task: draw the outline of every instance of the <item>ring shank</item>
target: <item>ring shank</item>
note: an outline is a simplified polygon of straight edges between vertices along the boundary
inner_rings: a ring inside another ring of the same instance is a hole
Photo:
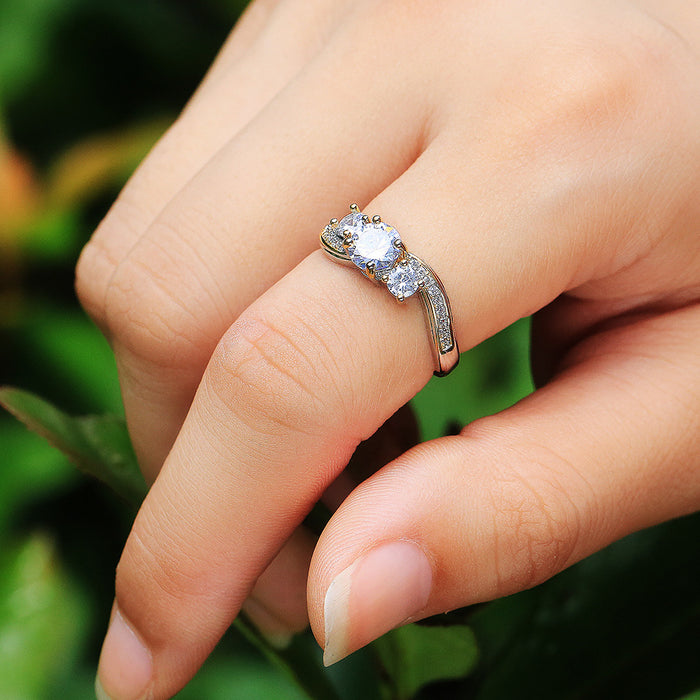
[[[419,290],[419,296],[423,305],[433,346],[436,363],[435,375],[440,377],[448,375],[457,365],[459,360],[459,351],[452,325],[452,317],[450,304],[442,283],[432,270],[423,262],[419,261],[429,272],[432,278],[431,283],[424,286]]]
[[[455,368],[459,360],[459,351],[453,329],[453,321],[450,304],[443,284],[432,268],[419,258],[406,250],[404,254],[405,261],[417,279],[419,284],[418,295],[423,305],[435,359],[435,367],[434,374],[441,377],[445,376]],[[385,276],[379,275],[377,281],[384,281]]]

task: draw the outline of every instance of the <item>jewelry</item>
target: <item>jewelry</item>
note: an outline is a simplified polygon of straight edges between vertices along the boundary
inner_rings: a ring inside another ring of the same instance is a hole
[[[322,248],[334,261],[351,264],[359,268],[366,277],[385,286],[398,301],[402,302],[417,292],[423,304],[435,353],[436,363],[435,376],[445,376],[458,364],[459,354],[448,297],[439,278],[429,266],[406,249],[396,229],[382,221],[378,215],[370,218],[361,212],[356,204],[351,204],[350,213],[340,220],[332,219],[322,232],[320,238]]]

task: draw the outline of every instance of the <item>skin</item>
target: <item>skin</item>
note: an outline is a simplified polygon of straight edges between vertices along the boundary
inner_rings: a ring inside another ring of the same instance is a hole
[[[189,681],[243,605],[264,630],[279,637],[310,624],[321,646],[325,645],[324,598],[334,577],[382,543],[411,541],[427,559],[430,586],[416,619],[533,586],[627,533],[697,510],[700,505],[700,14],[692,2],[573,1],[408,3],[394,0],[256,0],[241,20],[190,103],[130,181],[80,257],[77,273],[79,299],[110,340],[117,358],[129,428],[150,489],[116,569],[116,609],[149,661],[128,667],[123,645],[106,644],[99,667],[102,688],[111,698],[169,698]],[[437,270],[450,296],[459,346],[466,350],[523,316],[534,314],[533,361],[541,389],[511,409],[467,426],[461,433],[404,451],[359,485],[343,471],[354,450],[419,390],[432,375],[433,359],[418,301],[397,305],[386,290],[322,256],[317,235],[329,218],[342,216],[352,201],[398,228],[407,247]],[[340,506],[318,542],[298,525],[334,480],[331,500]],[[351,600],[345,654],[386,630],[372,628],[371,610]]]

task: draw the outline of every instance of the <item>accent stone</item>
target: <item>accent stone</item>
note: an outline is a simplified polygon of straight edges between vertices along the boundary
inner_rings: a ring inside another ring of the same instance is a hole
[[[412,268],[407,265],[399,264],[388,274],[387,281],[387,288],[396,298],[406,298],[414,294],[419,289],[419,281],[415,272]]]
[[[362,228],[363,224],[362,217],[363,216],[361,212],[352,212],[344,217],[339,221],[337,230],[342,238],[344,230],[354,231]]]

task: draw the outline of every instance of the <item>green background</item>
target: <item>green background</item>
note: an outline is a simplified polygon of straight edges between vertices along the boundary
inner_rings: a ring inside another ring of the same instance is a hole
[[[36,391],[71,413],[122,412],[113,358],[104,340],[80,310],[73,293],[73,268],[80,249],[130,173],[191,94],[244,4],[222,0],[0,0],[0,382]],[[464,679],[438,682],[419,692],[425,698],[678,698],[700,687],[700,520],[696,515],[631,536],[531,591],[454,613],[446,620],[469,624],[474,635],[448,645],[433,657],[462,655]],[[90,698],[99,649],[112,599],[114,570],[132,515],[122,502],[102,486],[77,472],[66,459],[3,412],[0,416],[0,700],[39,700],[45,698]],[[458,370],[448,380],[432,381],[414,402],[424,438],[440,436],[471,420],[510,405],[532,390],[528,364],[528,322],[524,320],[464,356]],[[230,632],[181,698],[303,698],[285,675],[236,632]],[[342,698],[380,697],[374,655],[366,651],[331,669],[328,676]],[[397,636],[390,639],[400,663],[409,669],[419,666],[406,639]],[[320,654],[308,637],[299,646],[316,665]]]

